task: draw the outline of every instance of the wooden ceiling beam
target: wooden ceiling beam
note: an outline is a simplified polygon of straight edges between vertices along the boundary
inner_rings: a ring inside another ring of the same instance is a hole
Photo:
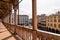
[[[0,0],[0,2],[9,3],[11,3],[11,0],[10,1]]]

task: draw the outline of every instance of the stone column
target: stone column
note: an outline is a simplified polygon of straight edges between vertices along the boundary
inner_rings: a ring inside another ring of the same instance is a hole
[[[14,34],[16,34],[16,18],[17,14],[16,16],[17,9],[14,9],[14,26],[15,24],[14,30]]]
[[[32,37],[33,35],[33,40],[37,40],[37,30],[36,32],[37,28],[37,20],[36,9],[36,0],[32,0],[32,21],[33,31],[32,35],[33,33]]]

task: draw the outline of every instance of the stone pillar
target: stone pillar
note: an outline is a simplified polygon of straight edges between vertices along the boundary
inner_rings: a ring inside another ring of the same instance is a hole
[[[16,34],[16,15],[17,9],[14,9],[14,22],[15,28],[14,26],[15,31],[14,29],[14,34]]]
[[[36,9],[36,0],[32,0],[32,22],[33,30],[32,37],[33,35],[33,40],[37,40],[37,31],[36,33],[37,27],[37,20]]]
[[[18,10],[14,10],[14,25],[16,25],[16,11]]]
[[[36,9],[36,0],[32,0],[32,20],[33,30],[36,30],[37,28],[37,20]]]

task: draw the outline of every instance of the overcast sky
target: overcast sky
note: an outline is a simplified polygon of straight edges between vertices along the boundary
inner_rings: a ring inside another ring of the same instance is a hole
[[[60,0],[37,0],[37,15],[39,15],[44,14],[49,15],[53,13],[53,14],[58,11],[60,10]],[[19,11],[20,15],[29,15],[29,17],[32,17],[32,0],[23,0],[19,5]]]

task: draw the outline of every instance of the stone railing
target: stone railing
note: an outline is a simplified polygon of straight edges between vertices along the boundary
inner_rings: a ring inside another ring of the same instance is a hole
[[[25,28],[21,26],[12,25],[7,23],[3,23],[9,31],[10,31],[19,35],[22,39],[23,40],[33,40],[33,35],[32,37],[33,33],[32,35],[33,32],[33,29],[27,28]],[[37,40],[60,40],[60,34],[57,34],[49,32],[38,30],[36,30]]]

